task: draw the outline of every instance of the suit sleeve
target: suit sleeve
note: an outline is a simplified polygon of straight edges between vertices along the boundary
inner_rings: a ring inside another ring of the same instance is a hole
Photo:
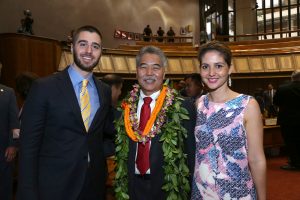
[[[196,121],[196,108],[192,100],[191,99],[187,99],[183,101],[182,106],[187,110],[189,114],[188,114],[190,119],[188,120],[184,120],[183,123],[184,128],[187,130],[187,137],[185,141],[185,152],[187,155],[187,162],[190,172],[190,183],[191,183],[193,175],[194,170],[195,156],[195,139],[194,132]]]
[[[18,108],[15,94],[13,90],[12,89],[9,95],[9,127],[10,131],[9,138],[9,146],[17,146],[17,143],[14,139],[13,141],[13,136],[12,129],[19,129],[20,127],[18,116]]]
[[[112,100],[111,99],[112,94],[111,93],[111,88],[106,84],[102,82],[99,83],[101,84],[100,87],[102,87],[104,90],[104,95],[106,99],[106,100],[109,104],[109,111],[107,115],[104,123],[103,134],[103,149],[105,157],[109,157],[114,155],[115,153],[115,146],[114,142],[115,140],[116,132],[114,124],[114,120],[116,119],[117,110],[111,104]]]
[[[280,102],[281,104],[280,99],[280,89],[278,89],[275,94],[273,98],[273,103],[278,106],[280,106]]]
[[[114,143],[116,134],[117,134],[114,124],[116,108],[110,107],[110,110],[105,122],[104,132],[103,139],[104,141],[103,145],[105,157],[109,157],[114,155],[115,153],[115,145]]]
[[[38,200],[38,159],[40,148],[42,141],[43,137],[47,111],[46,104],[46,94],[47,89],[42,87],[42,86],[39,82],[35,82],[33,85],[27,98],[23,109],[22,118],[20,140],[19,168],[19,183],[17,197],[18,200]]]

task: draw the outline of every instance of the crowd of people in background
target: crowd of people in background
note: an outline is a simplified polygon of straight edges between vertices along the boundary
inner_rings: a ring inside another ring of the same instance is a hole
[[[0,118],[2,122],[0,126],[1,137],[0,178],[0,199],[12,200],[12,162],[19,151],[17,200],[66,200],[88,200],[105,199],[105,184],[107,175],[106,158],[110,157],[116,161],[115,194],[119,200],[125,196],[132,200],[149,199],[164,200],[174,195],[181,199],[266,199],[266,163],[263,147],[263,128],[262,113],[266,112],[268,117],[278,117],[289,155],[289,164],[281,168],[288,170],[300,170],[299,135],[296,134],[300,110],[300,71],[292,73],[292,82],[274,89],[272,84],[268,84],[267,90],[257,90],[254,97],[231,90],[232,56],[230,48],[219,41],[212,41],[201,46],[198,53],[200,72],[189,74],[175,86],[176,90],[164,83],[167,59],[163,51],[159,47],[145,46],[136,55],[136,73],[137,81],[129,95],[120,104],[120,97],[124,81],[121,77],[115,74],[109,74],[99,79],[93,74],[93,69],[97,65],[102,54],[102,36],[99,30],[92,26],[83,26],[72,32],[71,46],[74,62],[63,71],[44,78],[31,73],[22,73],[16,78],[17,91],[24,103],[19,113],[14,90],[0,84]],[[150,41],[153,34],[149,24],[143,31],[145,41]],[[167,32],[168,42],[174,42],[175,33],[171,27]],[[162,42],[165,32],[160,26],[157,31],[158,42]]]
[[[165,36],[165,31],[161,28],[163,27],[159,27],[156,33],[157,33],[157,35],[153,35],[152,30],[149,24],[144,28],[143,33],[143,40],[147,42],[152,41],[152,37],[155,36],[157,41],[159,42],[163,42],[164,40],[164,37],[167,37],[167,40],[164,41],[166,41],[170,43],[174,42],[175,40],[174,38],[176,34],[175,33],[172,27],[170,27]]]

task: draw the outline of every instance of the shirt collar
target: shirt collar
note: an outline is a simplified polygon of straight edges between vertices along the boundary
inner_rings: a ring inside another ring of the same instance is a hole
[[[160,90],[156,92],[155,92],[149,96],[150,97],[154,100],[156,100],[158,97],[161,91]],[[144,97],[148,97],[148,96],[145,95],[141,89],[140,91],[140,96],[143,100]]]
[[[68,72],[70,76],[73,86],[75,86],[81,84],[81,82],[86,78],[84,78],[74,69],[73,65],[70,65],[69,69],[68,67]],[[88,86],[89,84],[92,87],[94,87],[94,82],[93,78],[92,73],[90,73],[87,79],[89,82]]]

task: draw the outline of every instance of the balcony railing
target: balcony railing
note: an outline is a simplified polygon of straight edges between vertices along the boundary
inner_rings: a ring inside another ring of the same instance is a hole
[[[280,31],[264,33],[250,34],[237,35],[233,36],[225,35],[227,36],[222,35],[218,35],[216,36],[216,40],[223,41],[227,41],[231,42],[249,40],[263,40],[274,39],[283,38],[296,37],[300,36],[300,29],[296,29],[298,30],[286,31]]]

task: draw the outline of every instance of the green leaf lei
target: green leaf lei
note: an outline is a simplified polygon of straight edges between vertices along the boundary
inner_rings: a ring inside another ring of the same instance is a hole
[[[179,97],[177,91],[173,89],[170,89],[174,95],[174,99],[172,105],[167,108],[167,120],[162,127],[158,134],[162,133],[160,140],[162,143],[162,147],[164,155],[164,165],[163,165],[165,177],[164,178],[164,183],[162,188],[167,194],[167,200],[184,200],[188,199],[188,195],[190,188],[188,179],[189,175],[189,170],[186,163],[186,154],[184,154],[184,140],[187,136],[187,132],[180,122],[183,120],[188,120],[189,118],[187,110],[181,106],[183,99]],[[129,149],[129,138],[125,130],[124,123],[124,111],[121,120],[115,120],[115,127],[117,132],[116,141],[116,156],[115,154],[116,166],[115,170],[116,172],[114,185],[115,187],[116,198],[119,200],[129,199],[128,190],[128,170],[127,165]],[[136,105],[138,102],[137,98]]]

